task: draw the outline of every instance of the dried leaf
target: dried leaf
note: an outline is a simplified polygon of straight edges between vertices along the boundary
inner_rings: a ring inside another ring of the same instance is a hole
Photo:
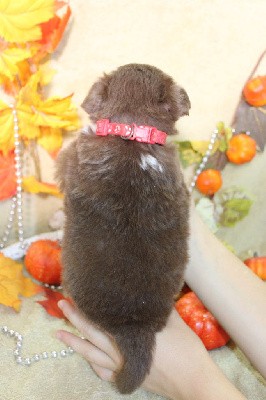
[[[210,157],[206,166],[206,168],[213,169],[222,170],[225,166],[227,164],[228,160],[225,153],[228,147],[228,144],[233,135],[232,128],[230,127],[225,126],[225,124],[221,121],[217,123],[218,134],[217,139],[215,143],[216,147],[215,145],[214,151]]]
[[[221,191],[214,196],[215,212],[216,218],[221,225],[227,227],[231,227],[248,215],[252,204],[253,204],[253,200],[250,195],[246,193],[243,189],[234,187]]]
[[[7,156],[3,156],[3,152],[0,152],[0,200],[3,200],[12,197],[16,192],[16,180],[15,171],[14,156],[13,152],[10,152]]]
[[[53,52],[59,43],[62,37],[67,24],[70,17],[71,13],[70,7],[64,2],[60,2],[62,3],[58,6],[57,13],[62,14],[62,17],[56,14],[53,18],[46,22],[41,25],[42,35],[42,39],[39,41],[42,45],[42,49],[49,53]],[[64,9],[63,15],[62,9]]]
[[[182,141],[178,142],[174,142],[176,143],[178,147],[180,160],[184,168],[194,164],[199,163],[201,162],[202,156],[193,149],[190,141]]]
[[[23,189],[28,192],[38,194],[38,193],[42,194],[46,194],[53,195],[57,197],[62,198],[63,196],[56,185],[43,182],[39,182],[34,176],[23,177]]]
[[[80,124],[76,107],[74,107],[71,100],[72,96],[68,96],[64,98],[54,97],[43,100],[38,90],[40,85],[46,84],[47,80],[44,77],[44,70],[39,70],[36,74],[32,75],[27,84],[20,90],[17,101],[17,111],[19,123],[19,132],[23,140],[40,138],[42,146],[48,149],[51,147],[52,154],[56,154],[58,150],[58,146],[61,139],[58,129],[62,128],[67,131],[79,128]],[[5,155],[14,148],[14,126],[12,110],[8,105],[0,100],[0,123],[1,127],[0,144],[0,151],[2,150]],[[42,127],[53,128],[49,130],[49,144],[42,134]]]
[[[39,40],[42,34],[39,24],[49,20],[54,16],[54,0],[23,0],[17,1],[1,0],[0,5],[0,34],[7,42],[23,42]]]
[[[0,253],[0,288],[1,286],[0,295],[0,303],[6,306],[12,307],[17,311],[19,311],[21,306],[21,299],[17,296],[21,295],[25,297],[29,297],[35,295],[39,291],[39,287],[31,281],[31,279],[25,277],[22,273],[23,265],[11,259],[6,257]]]
[[[46,300],[38,301],[36,302],[38,303],[45,309],[47,313],[54,317],[62,319],[66,319],[66,318],[63,313],[59,308],[57,304],[59,300],[66,300],[70,301],[70,299],[65,297],[60,293],[47,288],[45,288],[44,291],[46,298]]]
[[[29,50],[21,48],[11,47],[13,48],[7,48],[0,53],[0,74],[12,80],[13,80],[14,76],[19,73],[19,68],[18,64],[19,62],[29,58],[31,56],[31,52]]]
[[[3,86],[3,89],[7,94],[11,96],[16,97],[22,87],[25,86],[29,79],[31,75],[31,68],[30,63],[28,59],[24,59],[26,60],[19,61],[16,65],[17,69],[17,74],[10,79],[5,76],[0,74],[0,84],[4,85]]]
[[[48,151],[52,158],[56,158],[59,151],[62,146],[63,140],[62,133],[62,129],[59,128],[41,127],[41,134],[37,141],[39,145],[41,145],[44,149]]]
[[[208,149],[209,141],[190,141],[192,149],[196,151],[198,153],[203,157]],[[213,147],[212,152],[213,153],[216,151],[220,143],[216,142]]]
[[[261,151],[263,151],[266,141],[266,107],[252,107],[242,99],[239,104],[236,113],[234,124],[235,129],[236,133],[243,132],[250,132],[250,136],[255,139]]]
[[[209,169],[223,170],[223,169],[228,162],[227,156],[226,155],[224,151],[217,150],[209,159],[207,163],[206,168]]]
[[[14,149],[14,125],[12,112],[8,106],[3,102],[0,99],[0,124],[1,128],[0,141],[0,151],[2,151],[4,156],[7,156],[10,151]]]

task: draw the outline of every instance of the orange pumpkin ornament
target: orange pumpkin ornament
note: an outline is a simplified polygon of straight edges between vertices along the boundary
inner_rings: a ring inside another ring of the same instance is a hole
[[[244,263],[246,265],[259,277],[263,280],[266,280],[266,257],[252,257],[245,260]]]
[[[214,317],[206,308],[203,304],[198,298],[195,293],[191,291],[183,296],[176,302],[175,307],[181,317],[185,322],[199,337],[201,339],[207,350],[211,350],[225,345],[229,340],[229,336],[219,324],[217,320]]]
[[[197,189],[202,193],[206,195],[212,195],[218,191],[221,188],[222,184],[222,179],[221,172],[217,170],[211,169],[207,169],[200,173],[197,179],[196,184]]]
[[[249,104],[253,106],[258,107],[266,105],[266,76],[258,76],[248,81],[243,90],[243,94],[245,99]]]
[[[61,248],[58,241],[47,240],[38,240],[32,243],[28,249],[24,259],[24,263],[27,270],[34,278],[41,282],[53,285],[59,285],[61,282],[61,273],[62,269],[61,260]]]
[[[256,141],[248,135],[244,133],[240,133],[240,134],[233,136],[230,140],[228,144],[228,148],[226,152],[227,157],[230,162],[237,164],[242,164],[248,162],[252,160],[256,154]]]

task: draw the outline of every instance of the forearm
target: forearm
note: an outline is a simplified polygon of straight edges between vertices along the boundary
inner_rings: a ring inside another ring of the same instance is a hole
[[[190,260],[186,271],[185,280],[192,290],[196,293],[206,306],[217,318],[224,328],[243,351],[258,370],[266,377],[266,361],[262,354],[266,354],[266,285],[248,269],[241,261],[225,248],[225,247],[208,229],[194,210],[192,210],[192,214],[190,252]]]
[[[203,361],[199,364],[198,375],[190,384],[193,388],[192,394],[188,397],[184,397],[184,400],[222,400],[226,399],[235,400],[246,400],[246,397],[237,390],[235,386],[231,383],[217,366],[209,356],[208,360]],[[177,397],[175,400],[180,399]]]
[[[231,400],[244,400],[245,398],[233,385],[225,376],[214,362],[198,337],[184,322],[174,309],[169,318],[166,328],[157,334],[156,339],[156,348],[154,349],[153,362],[150,373],[143,384],[146,389],[164,396],[173,400],[223,400],[227,398]]]

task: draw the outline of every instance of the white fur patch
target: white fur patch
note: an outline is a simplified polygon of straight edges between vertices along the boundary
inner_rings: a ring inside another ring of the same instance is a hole
[[[163,172],[163,168],[156,158],[149,154],[141,154],[141,160],[140,165],[141,169],[146,170],[149,168],[151,168],[159,172]]]

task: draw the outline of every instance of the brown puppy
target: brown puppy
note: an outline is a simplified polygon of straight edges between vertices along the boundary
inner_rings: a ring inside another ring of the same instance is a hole
[[[151,366],[155,334],[164,327],[173,305],[173,297],[182,287],[184,269],[188,259],[187,252],[189,198],[176,156],[176,150],[169,145],[149,144],[110,135],[103,137],[97,136],[90,128],[88,133],[83,133],[67,148],[61,152],[58,161],[57,177],[65,197],[65,207],[66,219],[63,242],[63,283],[77,306],[86,317],[114,336],[124,358],[124,364],[117,376],[116,383],[120,393],[130,393],[142,383]],[[175,84],[171,77],[154,67],[146,65],[130,64],[119,68],[111,74],[106,75],[93,85],[83,104],[93,122],[107,117],[111,122],[152,126],[170,135],[176,132],[173,124],[180,116],[188,114],[190,103],[186,92]]]

